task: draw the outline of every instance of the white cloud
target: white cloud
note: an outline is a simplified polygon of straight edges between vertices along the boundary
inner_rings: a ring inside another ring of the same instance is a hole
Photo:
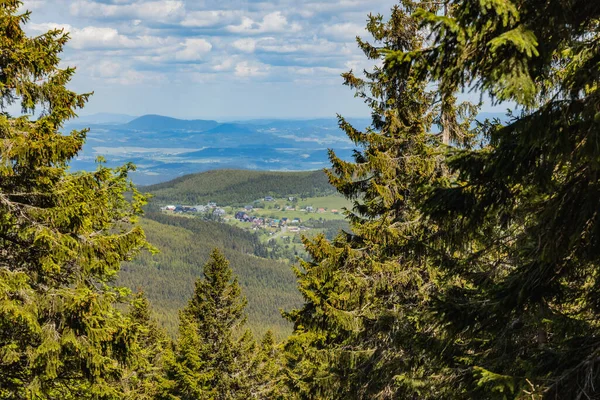
[[[72,39],[69,43],[69,45],[77,49],[118,48],[131,48],[138,47],[136,41],[126,36],[120,34],[116,29],[110,28],[89,26],[79,30],[78,29],[72,30]]]
[[[143,84],[157,78],[184,85],[195,82],[226,84],[231,78],[286,83],[340,84],[339,73],[352,68],[359,71],[368,63],[354,42],[355,35],[366,35],[364,28],[366,16],[369,11],[382,12],[398,0],[317,0],[258,0],[228,1],[214,0],[24,0],[29,4],[37,4],[43,11],[34,13],[34,22],[45,21],[41,16],[57,15],[54,9],[59,4],[71,11],[72,15],[61,16],[60,23],[26,24],[27,31],[63,28],[70,32],[71,41],[67,44],[63,58],[68,65],[79,66],[78,76],[120,84]]]
[[[326,1],[319,0],[315,1],[310,1],[303,5],[302,9],[306,14],[313,15],[319,13],[326,13],[333,12],[338,14],[344,12],[356,10],[365,12],[365,14],[376,9],[380,9],[383,6],[387,6],[391,8],[397,2],[386,0],[370,0],[367,2],[363,0],[348,0]]]
[[[270,69],[269,65],[264,64],[257,62],[243,61],[235,65],[235,75],[239,77],[255,77],[264,76],[268,74]]]
[[[228,58],[218,63],[217,64],[212,66],[212,70],[217,72],[228,71],[232,70],[234,66],[234,62],[233,58]]]
[[[210,10],[208,11],[196,11],[187,13],[181,24],[183,27],[210,27],[222,24],[226,24],[233,23],[236,18],[241,14],[235,10]]]
[[[26,26],[27,29],[33,31],[37,33],[57,29],[62,29],[66,32],[70,32],[72,29],[71,25],[67,24],[62,24],[50,22],[46,22],[37,24],[35,23],[31,23]]]
[[[231,32],[241,33],[242,32],[247,32],[253,30],[258,30],[258,24],[257,24],[250,18],[245,16],[242,18],[242,22],[238,25],[231,25],[226,28]]]
[[[281,32],[297,32],[301,30],[301,26],[296,23],[289,23],[286,17],[279,11],[271,13],[264,16],[261,22],[256,22],[252,19],[246,16],[243,17],[241,23],[238,25],[230,25],[226,28],[231,32],[236,33],[258,33]]]
[[[71,5],[70,10],[71,14],[78,17],[84,17],[98,19],[136,19],[160,22],[170,22],[180,20],[185,14],[185,4],[179,0],[171,0],[149,1],[147,2],[139,1],[132,4],[105,4],[87,0],[78,0]]]
[[[255,50],[257,45],[257,41],[251,38],[244,38],[236,40],[232,43],[233,47],[243,52],[248,53],[253,53]]]
[[[276,12],[265,15],[263,22],[259,25],[262,32],[280,32],[288,27],[288,22],[286,17],[280,12]]]
[[[324,54],[331,54],[340,51],[339,45],[324,39],[303,40],[293,39],[280,39],[272,37],[268,37],[260,41],[257,45],[257,49],[264,52],[285,54],[283,53],[301,53]]]
[[[338,76],[346,70],[344,69],[333,68],[327,67],[301,67],[299,68],[292,68],[293,73],[300,75],[308,76],[323,75],[331,76],[332,75]]]
[[[161,74],[154,72],[143,72],[137,71],[129,66],[115,61],[108,60],[104,60],[92,66],[89,71],[92,77],[94,78],[110,84],[127,85],[134,85],[152,81],[153,80],[161,79]]]
[[[346,23],[342,23],[325,26],[322,32],[329,37],[340,40],[348,41],[352,41],[358,36],[364,36],[366,32],[365,28],[365,24],[361,24],[349,22],[344,22]]]
[[[105,27],[89,26],[79,29],[66,24],[48,23],[30,24],[29,29],[38,32],[44,32],[53,29],[62,29],[70,33],[71,39],[67,45],[78,50],[118,49],[140,49],[157,47],[166,44],[167,39],[149,36],[128,36],[120,34],[116,28]]]
[[[175,57],[176,61],[198,61],[204,59],[205,55],[209,53],[212,49],[212,44],[206,40],[201,38],[187,38],[182,44],[182,49],[176,52]]]

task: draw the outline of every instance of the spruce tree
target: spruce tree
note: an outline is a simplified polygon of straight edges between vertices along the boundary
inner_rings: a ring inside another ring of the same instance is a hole
[[[276,342],[273,334],[271,330],[267,331],[253,355],[250,375],[251,389],[251,397],[259,399],[292,399],[296,398],[294,393],[290,392],[284,383],[284,374],[285,368],[283,354],[280,346]]]
[[[340,116],[340,126],[358,147],[353,162],[344,161],[331,152],[330,180],[340,193],[353,201],[353,209],[346,212],[352,232],[342,232],[332,243],[321,236],[304,243],[313,260],[303,263],[297,272],[306,304],[300,309],[286,314],[294,324],[294,333],[285,346],[289,367],[287,384],[303,398],[387,399],[396,398],[454,398],[459,390],[441,385],[445,370],[452,364],[451,354],[438,357],[442,352],[441,330],[429,310],[430,299],[439,291],[436,254],[430,252],[429,241],[436,229],[421,214],[420,205],[430,186],[450,179],[443,161],[448,142],[460,147],[471,145],[473,138],[470,125],[475,106],[457,103],[453,92],[441,98],[420,75],[407,68],[402,75],[376,66],[362,78],[351,72],[344,75],[345,82],[372,108],[372,126],[362,133]],[[385,60],[388,53],[396,51],[409,52],[424,49],[426,37],[412,14],[420,4],[435,12],[438,7],[429,2],[404,1],[394,8],[388,22],[381,16],[369,16],[367,28],[374,38],[373,44],[359,39],[357,43],[370,60]]]
[[[429,81],[439,81],[442,94],[457,88],[475,88],[490,95],[493,100],[514,102],[519,110],[505,123],[493,122],[482,125],[484,148],[453,149],[447,163],[457,178],[442,186],[433,186],[423,210],[438,226],[441,239],[437,244],[446,288],[436,296],[434,311],[447,331],[447,344],[460,343],[455,373],[448,376],[448,385],[464,387],[469,396],[480,398],[598,398],[600,394],[599,287],[600,243],[600,180],[598,134],[600,130],[600,38],[599,33],[600,3],[596,1],[570,1],[512,0],[490,1],[448,1],[449,16],[420,10],[416,16],[432,34],[432,44],[426,49],[390,52],[385,63],[388,71],[405,77],[408,69],[416,70]]]
[[[135,357],[123,374],[123,383],[126,398],[134,400],[154,399],[158,396],[163,379],[163,360],[170,349],[171,341],[153,318],[150,303],[141,290],[132,299],[128,316],[131,321],[131,330],[135,337]]]
[[[250,333],[241,331],[246,319],[244,311],[247,301],[241,294],[241,289],[236,278],[232,280],[232,272],[228,262],[220,251],[216,249],[211,253],[210,260],[204,265],[203,278],[196,282],[194,293],[186,308],[180,312],[180,327],[175,350],[171,358],[165,361],[165,369],[164,398],[186,400],[209,399],[247,399],[250,395],[251,382],[248,377],[251,372],[250,368],[255,345]]]
[[[123,371],[133,360],[135,345],[129,319],[115,308],[115,304],[124,301],[128,292],[110,284],[119,270],[120,262],[131,259],[145,244],[144,232],[134,224],[145,200],[128,181],[131,164],[112,170],[100,165],[95,172],[70,173],[66,164],[82,149],[86,131],[61,132],[64,122],[76,116],[76,110],[84,106],[89,95],[72,92],[66,87],[75,72],[73,68],[59,68],[60,54],[69,36],[60,30],[52,30],[35,37],[29,37],[22,31],[31,14],[19,12],[20,0],[1,0],[0,5],[0,107],[0,270],[0,399],[121,399],[125,393],[122,385]],[[12,105],[20,105],[24,116],[12,116],[5,110]]]

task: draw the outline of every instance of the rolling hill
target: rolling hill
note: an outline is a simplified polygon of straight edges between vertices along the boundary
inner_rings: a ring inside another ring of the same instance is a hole
[[[157,115],[146,115],[136,118],[125,116],[99,116],[89,119],[78,118],[65,126],[65,131],[90,127],[86,144],[71,165],[73,170],[96,170],[96,157],[101,156],[107,160],[107,166],[116,167],[128,162],[134,162],[138,168],[131,176],[137,185],[150,185],[170,180],[189,174],[218,169],[244,169],[262,171],[307,171],[329,167],[328,149],[334,149],[342,159],[350,159],[355,146],[338,126],[337,119],[303,120],[268,120],[222,123],[211,120],[184,120]],[[108,123],[113,120],[128,121],[124,123]]]
[[[220,205],[242,205],[269,195],[276,197],[299,196],[310,197],[331,195],[335,193],[335,189],[329,184],[326,174],[322,171],[296,172],[270,172],[243,170],[214,170],[197,174],[187,175],[169,182],[143,187],[142,191],[150,193],[154,196],[151,202],[161,205],[176,203],[191,204],[205,204],[209,201],[213,201]]]

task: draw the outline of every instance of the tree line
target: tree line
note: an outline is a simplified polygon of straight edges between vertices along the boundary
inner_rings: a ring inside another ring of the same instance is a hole
[[[38,119],[0,114],[0,397],[8,399],[226,399],[247,398],[324,399],[579,399],[600,397],[599,324],[600,202],[600,3],[586,0],[473,0],[449,1],[401,0],[388,17],[369,15],[367,24],[372,40],[357,39],[358,45],[375,67],[361,75],[348,71],[343,80],[372,109],[372,127],[360,132],[340,116],[340,127],[357,146],[353,161],[344,161],[330,151],[329,182],[354,204],[346,216],[351,227],[330,240],[322,235],[303,241],[310,258],[295,268],[303,305],[284,314],[293,325],[293,334],[277,345],[270,333],[257,343],[244,327],[246,301],[222,251],[212,251],[187,305],[179,312],[177,337],[171,341],[154,323],[146,299],[114,284],[122,263],[132,260],[144,247],[153,251],[137,221],[147,200],[128,180],[132,165],[110,170],[99,163],[97,171],[70,173],[66,165],[84,145],[85,131],[60,132],[61,127],[89,98],[66,88],[75,70],[59,67],[59,55],[69,36],[56,29],[33,38],[22,31],[30,13],[19,13],[19,0],[0,1],[0,105],[16,103]],[[475,90],[495,102],[513,105],[509,120],[477,120],[479,105],[458,100],[463,90]]]

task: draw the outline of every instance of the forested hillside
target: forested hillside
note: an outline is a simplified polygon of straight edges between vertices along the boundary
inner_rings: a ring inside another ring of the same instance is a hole
[[[158,204],[176,203],[193,204],[205,204],[211,200],[221,205],[243,205],[268,195],[276,197],[284,197],[292,195],[310,197],[335,193],[334,189],[330,184],[325,173],[321,171],[299,172],[264,172],[244,170],[216,170],[197,174],[189,175],[167,182],[142,188],[144,192],[152,193],[153,197],[152,202]]]
[[[176,332],[178,321],[178,312],[185,304],[193,292],[195,280],[201,275],[203,266],[214,248],[222,249],[231,264],[233,271],[237,275],[244,294],[248,299],[249,327],[256,333],[262,335],[270,328],[281,338],[290,331],[290,326],[280,315],[279,309],[290,309],[300,304],[301,299],[296,287],[296,280],[290,265],[276,261],[253,256],[258,243],[255,236],[238,228],[215,222],[202,221],[196,218],[189,218],[150,213],[140,223],[146,233],[148,241],[161,252],[153,256],[148,252],[143,253],[133,261],[124,265],[119,278],[119,284],[135,289],[143,289],[153,306],[158,321],[173,336]]]

